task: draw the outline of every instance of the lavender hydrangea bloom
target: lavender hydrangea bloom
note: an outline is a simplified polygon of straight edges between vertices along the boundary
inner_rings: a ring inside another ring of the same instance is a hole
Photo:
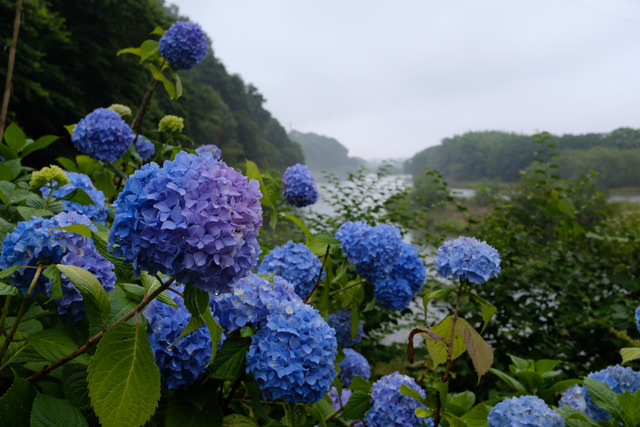
[[[467,280],[473,283],[480,284],[484,283],[492,277],[496,277],[500,271],[500,260],[498,252],[492,247],[485,242],[476,239],[472,237],[461,237],[457,239],[445,242],[438,250],[434,262],[436,270],[442,277],[446,277],[451,276],[455,279]]]
[[[413,426],[424,425],[432,427],[434,422],[430,419],[420,419],[415,415],[414,410],[419,407],[424,406],[414,399],[400,393],[400,386],[404,384],[414,389],[424,398],[426,397],[425,391],[415,383],[414,379],[396,372],[381,378],[372,385],[372,401],[373,405],[369,411],[365,414],[365,424],[369,427],[386,427],[395,426],[400,427]]]
[[[362,321],[359,322],[358,329],[356,336],[352,339],[351,326],[351,310],[344,308],[340,308],[329,315],[327,321],[330,327],[331,327],[335,330],[337,342],[344,347],[349,347],[354,345],[362,339],[363,335],[363,325]]]
[[[258,231],[262,223],[261,195],[258,181],[248,179],[223,162],[216,161],[210,153],[199,155],[182,152],[177,154],[173,161],[166,161],[161,169],[155,162],[147,164],[130,176],[114,205],[116,209],[114,224],[109,237],[109,245],[114,248],[114,254],[125,258],[132,262],[137,274],[142,268],[153,274],[159,272],[173,276],[181,283],[187,283],[204,290],[217,292],[229,290],[229,284],[246,274],[255,266],[260,249],[257,241]]]
[[[77,149],[95,159],[109,162],[113,162],[122,156],[126,151],[133,141],[134,135],[130,127],[121,117],[117,112],[102,108],[98,108],[80,120],[74,129],[71,139]]]
[[[199,25],[193,22],[185,21],[176,21],[165,33],[159,40],[159,51],[161,55],[174,69],[189,70],[196,65],[206,57],[208,46],[205,34]]]
[[[290,282],[295,286],[295,292],[303,299],[307,297],[316,283],[322,267],[322,262],[313,253],[308,247],[301,243],[295,243],[289,241],[285,244],[275,248],[268,254],[264,258],[258,269],[259,274],[266,274],[275,273]],[[323,270],[321,280],[326,276]]]
[[[214,144],[207,144],[199,146],[195,151],[195,153],[199,155],[205,152],[209,152],[212,154],[215,159],[220,160],[222,156],[221,149],[217,146]]]
[[[509,427],[515,425],[523,427],[564,427],[565,423],[561,415],[550,409],[543,400],[535,396],[521,396],[503,400],[495,405],[491,410],[488,416],[488,427]]]
[[[338,364],[341,370],[340,379],[344,387],[349,387],[353,378],[358,375],[367,380],[370,378],[370,367],[368,362],[364,356],[354,350],[346,347],[343,351],[345,358]]]
[[[51,228],[77,224],[85,225],[96,230],[87,216],[74,212],[63,212],[51,218],[32,217],[29,221],[18,223],[13,232],[7,234],[2,244],[2,251],[0,255],[0,269],[5,269],[17,265],[34,266],[40,261],[78,266],[91,272],[99,281],[107,292],[114,288],[115,282],[114,266],[99,253],[91,240],[78,234]],[[76,321],[85,317],[84,306],[80,291],[62,274],[62,299],[54,300],[58,307],[58,313],[69,321]],[[34,276],[35,269],[20,269],[12,274],[13,283],[25,296]],[[51,281],[41,275],[31,294],[44,293],[51,298]]]
[[[284,301],[301,301],[294,290],[294,286],[283,278],[275,276],[272,284],[266,279],[249,272],[249,275],[231,284],[231,292],[217,295],[211,295],[211,304],[219,319],[219,323],[226,333],[243,328],[247,325],[255,327],[266,319],[269,314]]]
[[[103,192],[95,188],[89,176],[79,173],[65,171],[70,181],[71,182],[53,191],[52,197],[59,198],[67,195],[77,188],[84,190],[95,204],[83,205],[78,203],[65,200],[62,201],[66,211],[71,212],[71,211],[86,215],[90,220],[105,224],[109,210],[105,203],[106,198]],[[44,198],[49,197],[50,189],[45,186],[40,188],[41,192]]]
[[[587,408],[585,399],[584,394],[584,386],[575,385],[568,388],[561,396],[559,403],[560,408],[567,406],[575,409],[583,413],[587,413]]]
[[[336,387],[332,387],[328,394],[329,398],[330,398],[332,407],[337,410],[347,405],[348,400],[352,393],[350,389],[343,388],[341,394],[339,395]]]
[[[285,202],[296,207],[302,207],[314,204],[318,198],[318,191],[315,182],[311,173],[307,166],[298,163],[287,168],[282,176],[283,192],[285,198]]]
[[[142,160],[145,161],[149,160],[155,153],[155,146],[151,141],[144,137],[140,135],[138,139],[135,144],[136,151]]]
[[[259,330],[252,337],[252,342],[246,356],[246,371],[252,374],[262,392],[264,399],[274,401],[281,398],[288,402],[299,402],[310,403],[319,401],[328,391],[336,374],[334,363],[337,347],[334,330],[327,324],[316,309],[299,301],[283,302],[267,319]]]
[[[628,391],[633,395],[640,387],[640,373],[628,367],[623,367],[619,365],[613,365],[599,371],[590,373],[587,377],[607,384],[615,394],[621,394]],[[610,420],[609,413],[595,404],[589,394],[588,390],[585,387],[583,391],[587,409],[587,415],[597,422]]]

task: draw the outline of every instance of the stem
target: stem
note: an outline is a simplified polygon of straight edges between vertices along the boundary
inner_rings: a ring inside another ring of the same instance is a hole
[[[138,306],[121,318],[110,327],[103,330],[91,338],[83,345],[65,357],[45,367],[41,370],[35,373],[26,379],[26,381],[32,382],[56,368],[63,365],[84,353],[90,348],[98,343],[105,334],[111,329],[118,324],[126,321],[135,315],[137,316],[148,304],[173,283],[174,279],[172,279],[163,284],[152,293],[145,296]]]
[[[11,94],[11,84],[16,53],[19,30],[21,18],[22,6],[23,0],[17,0],[12,39],[10,48],[5,87],[0,114],[0,141],[3,139],[6,117],[8,111],[8,107]]]
[[[366,280],[362,279],[358,281],[357,282],[350,285],[331,292],[328,296],[332,296],[339,293],[351,288],[358,286],[366,282]]]
[[[5,301],[5,302],[0,319],[0,333],[1,331],[4,335],[4,325],[8,312],[10,305],[11,297],[13,296],[9,295],[8,295]]]
[[[143,98],[140,106],[131,124],[131,128],[135,130],[136,135],[133,144],[135,144],[139,136],[143,120],[147,109],[154,91],[157,81],[153,76],[150,81],[145,94]]]
[[[313,288],[307,296],[302,302],[307,303],[315,291],[319,284],[321,280],[322,275],[325,265],[329,253],[330,247],[330,245],[327,245],[327,248],[324,257],[320,272],[319,272],[317,280]]]
[[[51,203],[52,196],[54,188],[53,187],[53,183],[49,183],[49,194],[45,203],[44,209],[48,209]]]
[[[0,349],[0,359],[1,361],[5,353],[9,346],[23,316],[27,309],[30,304],[30,297],[41,274],[45,267],[44,265],[39,265],[35,273],[34,277],[22,302],[20,306],[19,311],[12,325],[11,329],[6,337],[5,341]]]

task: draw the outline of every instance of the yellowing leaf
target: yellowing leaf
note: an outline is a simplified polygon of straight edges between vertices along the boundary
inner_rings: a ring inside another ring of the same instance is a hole
[[[463,339],[472,361],[474,368],[478,374],[479,378],[488,372],[493,363],[493,351],[487,343],[467,321],[461,318],[458,318],[455,325],[455,329],[459,332]]]

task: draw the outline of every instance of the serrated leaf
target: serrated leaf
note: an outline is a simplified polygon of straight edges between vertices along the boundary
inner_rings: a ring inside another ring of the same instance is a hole
[[[96,277],[91,272],[79,267],[71,265],[57,264],[58,269],[69,279],[80,292],[84,300],[85,310],[88,319],[93,322],[105,323],[111,311],[111,307],[109,299],[105,290]],[[92,320],[92,314],[94,307],[91,307],[92,303],[97,311],[98,318]]]
[[[16,122],[13,122],[5,129],[4,134],[4,140],[7,144],[13,151],[18,152],[23,148],[26,143],[26,136],[23,130],[18,126]]]
[[[449,296],[449,294],[454,290],[451,288],[442,289],[433,291],[424,296],[423,299],[424,314],[425,324],[427,323],[427,310],[429,302],[433,299],[443,299]]]
[[[349,398],[349,399],[342,412],[343,417],[346,419],[358,420],[363,418],[364,415],[371,405],[370,402],[371,398],[369,394],[361,391],[354,391]]]
[[[12,183],[8,181],[0,181],[0,199],[3,203],[7,204],[9,200],[10,195],[12,194],[15,189],[15,184]]]
[[[244,369],[246,357],[246,353],[251,343],[251,338],[230,338],[224,342],[217,356],[214,361],[210,371],[209,378],[225,380],[236,380],[244,373]]]
[[[640,399],[627,391],[617,395],[617,399],[620,405],[628,420],[631,420],[635,423],[632,425],[637,426],[640,421]]]
[[[126,314],[132,310],[138,305],[139,301],[134,301],[128,297],[120,285],[118,283],[115,288],[108,295],[111,302],[111,312],[105,326],[109,327]],[[129,323],[134,324],[136,319],[133,318],[128,320]]]
[[[35,193],[29,192],[25,199],[25,204],[29,207],[36,209],[44,209],[46,204],[46,200],[40,195]]]
[[[424,404],[424,399],[416,390],[411,387],[410,387],[405,384],[401,384],[400,388],[399,393],[409,397],[423,404]]]
[[[95,202],[91,198],[86,191],[81,188],[76,188],[71,192],[64,196],[57,199],[58,200],[64,200],[72,202],[77,203],[83,206],[91,205],[95,205]]]
[[[30,220],[33,216],[42,217],[49,217],[55,215],[51,211],[44,209],[39,209],[23,206],[18,206],[16,209],[21,217],[26,221]]]
[[[35,350],[49,362],[53,363],[65,357],[74,351],[79,347],[69,336],[62,331],[57,329],[47,329],[40,332],[27,336],[27,340]],[[70,363],[87,364],[89,360],[87,354],[83,354],[69,361]]]
[[[351,384],[349,388],[353,391],[358,391],[369,394],[372,390],[372,386],[369,382],[359,375],[355,375],[352,379]]]
[[[600,427],[600,424],[596,423],[589,417],[583,413],[567,405],[563,407],[556,410],[562,416],[565,421],[566,427]]]
[[[447,344],[441,340],[426,339],[426,345],[434,367],[446,362],[448,350]],[[451,316],[448,316],[430,330],[432,332],[444,338],[448,341],[450,336],[452,320]],[[457,330],[454,333],[453,337],[452,360],[454,360],[465,352],[466,350],[465,344],[462,337]],[[425,338],[428,337],[422,334]]]
[[[16,271],[21,268],[26,268],[26,266],[22,266],[18,265],[19,266],[15,266],[9,267],[0,271],[0,278],[5,278],[11,275]]]
[[[89,393],[93,409],[104,427],[140,426],[146,423],[154,413],[159,402],[161,388],[159,371],[147,335],[146,328],[141,324],[132,325],[125,323],[118,323],[107,332],[99,343],[97,349],[88,366],[88,377]]]
[[[252,419],[248,417],[238,414],[232,414],[224,417],[222,421],[222,427],[258,427],[259,425]]]
[[[142,271],[141,276],[141,280],[145,290],[148,295],[152,293],[161,286],[159,281],[154,277],[149,274],[145,271]],[[177,304],[173,300],[166,291],[161,292],[156,298],[156,299],[165,304],[172,306],[173,308],[177,308]]]
[[[21,164],[19,159],[12,160],[5,160],[4,162],[0,162],[0,180],[5,181],[11,181],[18,177],[20,173],[21,169]]]
[[[489,345],[467,321],[461,318],[458,318],[455,325],[455,328],[461,335],[467,350],[472,360],[473,365],[478,375],[478,379],[488,372],[492,365],[494,360],[493,351]]]
[[[83,365],[65,364],[62,369],[62,375],[61,379],[64,392],[64,397],[70,401],[75,407],[81,410],[89,410],[91,406],[88,393],[87,376],[87,367]]]
[[[0,296],[5,296],[9,295],[14,296],[19,295],[19,291],[18,290],[15,286],[8,285],[0,282]]]
[[[616,395],[607,384],[596,380],[592,378],[585,378],[584,385],[594,403],[601,408],[608,412],[612,417],[626,426],[628,425],[632,425],[623,410],[618,400]]]
[[[27,381],[19,377],[14,371],[14,381],[6,392],[0,399],[0,414],[2,414],[2,424],[8,426],[20,426],[29,425],[29,416],[33,401],[36,395],[36,390]]]
[[[68,400],[58,398],[44,394],[40,394],[34,399],[30,420],[30,427],[56,427],[60,426],[71,427],[81,427],[88,426],[87,422],[79,410],[72,405]]]
[[[317,234],[311,238],[306,242],[306,246],[317,256],[324,256],[327,250],[327,246],[331,246],[331,251],[340,247],[340,241],[334,238],[333,236],[325,234]]]
[[[640,348],[636,347],[626,347],[620,349],[620,354],[622,358],[622,362],[621,363],[623,364],[630,361],[640,359]]]
[[[203,290],[190,286],[186,286],[183,295],[184,302],[187,309],[192,315],[188,327],[190,323],[195,322],[194,317],[201,319],[206,324],[211,336],[212,344],[212,353],[211,360],[213,361],[216,357],[218,346],[222,333],[222,328],[215,320],[212,315],[209,303],[210,299],[209,293]]]
[[[47,147],[52,143],[60,137],[53,135],[45,135],[32,142],[27,142],[21,153],[22,159],[33,152],[43,149]]]
[[[481,315],[484,322],[483,327],[480,333],[484,332],[488,323],[493,316],[497,311],[497,307],[489,303],[478,295],[474,293],[470,293],[470,295],[474,301],[478,302],[481,306]]]
[[[118,269],[121,269],[128,274],[133,272],[133,268],[131,264],[124,258],[114,256],[108,249],[108,233],[104,232],[92,232],[91,236],[95,245],[95,246],[99,253],[116,267],[116,273],[118,273]]]
[[[516,379],[505,373],[496,369],[491,368],[489,371],[490,372],[497,376],[503,381],[509,385],[514,391],[518,391],[525,392],[526,390],[524,386]]]

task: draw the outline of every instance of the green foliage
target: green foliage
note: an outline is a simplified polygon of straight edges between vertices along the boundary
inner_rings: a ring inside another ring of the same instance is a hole
[[[53,427],[62,425],[72,427],[79,427],[88,426],[87,422],[79,410],[75,407],[67,400],[58,398],[44,394],[40,394],[34,399],[30,420],[30,425],[36,427]]]

